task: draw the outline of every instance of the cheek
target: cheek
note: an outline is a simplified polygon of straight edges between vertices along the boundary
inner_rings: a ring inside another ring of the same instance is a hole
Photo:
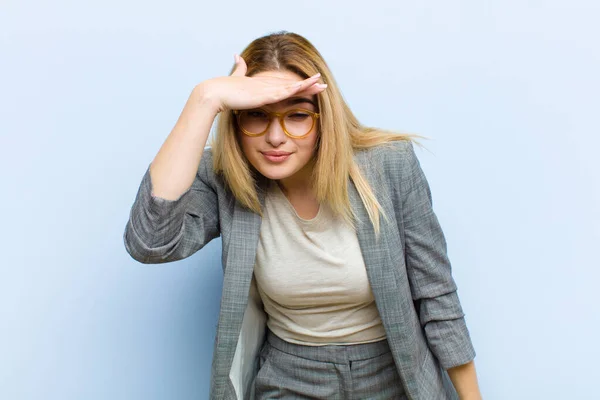
[[[313,157],[316,151],[316,146],[318,137],[317,133],[309,136],[304,139],[298,140],[296,143],[302,154],[302,158],[308,160]]]
[[[241,149],[245,156],[250,162],[254,164],[253,160],[256,158],[257,151],[258,147],[256,142],[258,138],[254,138],[243,135],[238,136]]]

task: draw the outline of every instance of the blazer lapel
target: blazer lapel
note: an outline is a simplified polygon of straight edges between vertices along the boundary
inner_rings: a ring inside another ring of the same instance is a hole
[[[385,227],[382,220],[380,237],[375,237],[375,232],[363,203],[353,182],[350,179],[349,188],[349,195],[351,204],[355,217],[356,230],[368,277],[377,305],[378,309],[384,325],[391,321],[395,314],[396,308],[393,303],[395,295],[398,293],[398,289],[396,279],[391,262],[388,249],[388,239],[385,233]],[[396,245],[400,246],[400,242]]]
[[[349,188],[349,193],[352,209],[356,217],[356,230],[368,277],[380,316],[382,320],[394,359],[399,371],[400,377],[406,390],[410,393],[418,393],[418,388],[414,387],[419,381],[415,375],[415,360],[416,356],[413,343],[415,339],[408,324],[408,314],[412,305],[412,299],[408,282],[400,278],[404,276],[398,269],[403,268],[391,254],[392,246],[403,246],[399,238],[397,243],[393,238],[397,237],[389,224],[396,222],[392,212],[389,223],[381,219],[380,235],[376,239],[374,229],[354,183],[350,179]],[[361,168],[374,193],[382,192],[381,187],[382,183],[372,168]],[[370,161],[357,158],[358,165]],[[381,205],[385,204],[385,199],[377,198]]]
[[[219,357],[213,358],[217,364],[213,364],[215,395],[220,399],[229,386],[229,374],[236,348],[244,315],[248,302],[249,291],[253,273],[262,219],[261,216],[243,207],[236,200],[232,221],[231,233],[224,275],[220,315],[217,330],[216,347]],[[260,204],[264,207],[264,191],[261,186],[258,192]]]

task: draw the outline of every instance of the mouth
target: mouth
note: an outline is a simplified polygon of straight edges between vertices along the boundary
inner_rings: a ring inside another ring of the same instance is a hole
[[[276,163],[282,162],[286,160],[292,153],[288,152],[278,151],[268,151],[260,153],[269,161]]]

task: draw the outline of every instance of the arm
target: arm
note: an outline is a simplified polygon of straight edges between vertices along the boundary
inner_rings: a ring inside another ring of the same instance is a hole
[[[218,198],[208,177],[207,169],[211,167],[212,158],[210,152],[205,152],[193,181],[192,186],[177,199],[169,200],[153,195],[153,191],[150,167],[146,170],[130,213],[123,237],[126,250],[137,261],[149,264],[164,263],[183,259],[190,256],[220,234],[218,202]]]
[[[476,371],[474,361],[448,369],[447,371],[452,382],[461,400],[481,400],[482,398],[478,385]]]
[[[175,126],[144,175],[129,217],[123,238],[126,249],[133,258],[143,263],[163,263],[186,258],[194,253],[219,234],[217,196],[209,181],[207,171],[211,157],[203,156],[204,149],[212,124],[217,112],[204,95],[200,84],[192,92]]]
[[[447,247],[445,238],[438,220],[433,210],[431,192],[427,181],[414,150],[413,143],[409,142],[403,155],[405,161],[402,181],[403,187],[402,212],[404,228],[406,265],[413,298],[418,306],[418,313],[430,348],[439,361],[442,368],[447,369],[468,363],[474,359],[475,353],[464,318],[464,314],[457,293],[457,287],[451,273],[451,264],[447,255]]]
[[[246,77],[247,67],[242,57],[236,56],[236,66],[231,76],[214,78],[198,84],[192,92],[175,126],[150,165],[144,176],[131,212],[123,237],[127,251],[135,259],[144,263],[163,263],[177,260],[190,256],[219,234],[218,198],[207,171],[211,163],[203,154],[214,118],[219,112],[232,109],[248,109],[284,99],[296,94],[315,94],[323,91],[326,85],[318,85],[318,75],[300,81],[284,79]]]
[[[179,117],[174,127],[150,165],[150,171],[153,187],[152,195],[168,200],[175,200],[188,190],[194,181],[207,140],[210,133],[210,129],[218,113],[216,102],[207,94],[204,86],[200,84],[194,88]]]

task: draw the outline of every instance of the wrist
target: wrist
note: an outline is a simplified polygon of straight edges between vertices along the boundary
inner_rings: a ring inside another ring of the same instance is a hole
[[[197,105],[210,111],[216,115],[223,110],[223,108],[219,98],[215,93],[211,91],[210,81],[205,81],[200,83],[195,86],[192,92],[191,99],[193,103]]]

